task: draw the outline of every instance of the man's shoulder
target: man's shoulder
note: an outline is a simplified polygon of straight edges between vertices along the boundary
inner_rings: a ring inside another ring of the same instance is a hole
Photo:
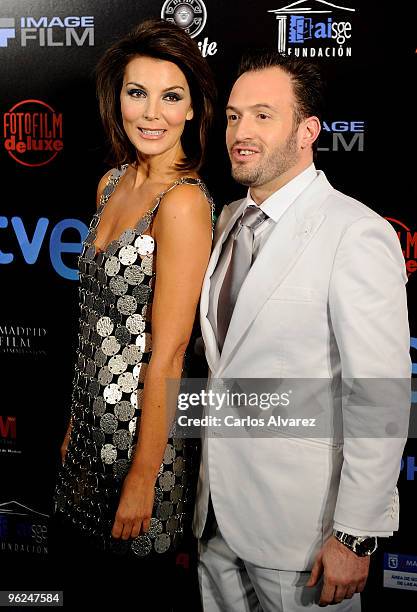
[[[383,220],[383,217],[370,207],[359,200],[333,188],[327,198],[325,204],[325,211],[327,216],[331,219],[337,220],[343,224],[349,224],[363,218],[378,220]]]
[[[364,235],[368,230],[372,230],[372,235],[376,236],[397,246],[398,239],[394,229],[390,223],[385,218],[370,207],[357,199],[337,190],[332,188],[327,196],[322,210],[326,217],[326,221],[325,226],[328,233],[334,237],[350,236],[350,239],[362,240]]]

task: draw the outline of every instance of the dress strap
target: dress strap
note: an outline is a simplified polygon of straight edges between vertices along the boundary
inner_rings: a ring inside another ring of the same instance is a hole
[[[203,192],[210,205],[211,209],[212,233],[214,228],[214,202],[206,186],[201,179],[192,177],[185,176],[178,179],[156,197],[154,206],[143,215],[132,229],[139,235],[143,234],[147,230],[151,223],[161,201],[166,194],[177,186],[183,184],[198,185]],[[128,164],[123,164],[118,168],[114,168],[111,172],[107,181],[106,185],[100,198],[99,205],[90,225],[90,230],[89,237],[90,241],[95,239],[95,229],[100,221],[101,215],[106,204],[113,193],[120,179],[124,174],[128,168]]]
[[[109,176],[104,189],[100,197],[99,206],[96,212],[96,216],[100,217],[105,206],[115,189],[120,179],[124,174],[128,168],[128,164],[124,164],[117,168],[113,168]]]
[[[158,208],[160,203],[165,195],[179,185],[185,184],[192,185],[198,185],[202,191],[210,205],[211,212],[212,230],[214,227],[214,219],[215,209],[214,202],[205,184],[202,180],[198,178],[190,177],[185,176],[178,179],[171,185],[157,196],[156,198],[154,207],[150,210],[148,214],[152,216],[154,215]]]

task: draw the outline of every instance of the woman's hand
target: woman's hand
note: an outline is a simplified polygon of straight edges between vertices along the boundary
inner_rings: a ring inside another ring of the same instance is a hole
[[[140,475],[133,473],[128,473],[123,484],[121,495],[112,530],[112,536],[115,538],[121,538],[124,540],[137,537],[141,532],[145,532],[149,529],[153,506],[155,479],[149,478],[145,478]]]
[[[72,428],[72,420],[70,420],[64,439],[60,448],[60,453],[62,465],[64,465],[69,442]]]

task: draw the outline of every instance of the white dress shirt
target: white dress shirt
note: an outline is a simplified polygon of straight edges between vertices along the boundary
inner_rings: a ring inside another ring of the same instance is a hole
[[[273,229],[286,211],[317,176],[317,172],[313,163],[311,165],[282,187],[271,195],[263,202],[259,206],[265,213],[267,217],[254,231],[254,235],[253,262],[266,242]],[[222,247],[227,251],[221,253],[218,264],[211,278],[210,297],[208,316],[210,322],[217,337],[217,312],[219,295],[230,261],[232,249],[232,241],[226,240]],[[248,206],[257,206],[251,196],[249,187],[245,204],[242,210],[242,217]]]

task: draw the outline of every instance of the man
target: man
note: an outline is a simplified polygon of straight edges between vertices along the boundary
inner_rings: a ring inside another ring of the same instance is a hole
[[[214,249],[206,275],[201,298],[201,322],[211,383],[220,379],[293,379],[328,380],[328,391],[319,416],[343,420],[343,431],[317,437],[298,435],[231,437],[223,430],[205,433],[194,528],[200,540],[200,584],[205,612],[296,611],[332,604],[339,610],[357,610],[368,573],[370,556],[376,547],[376,536],[389,537],[398,526],[398,501],[396,485],[407,428],[407,406],[402,402],[390,402],[388,418],[397,433],[393,437],[372,432],[381,413],[365,416],[367,408],[354,402],[347,408],[340,395],[341,381],[409,380],[410,370],[404,263],[397,235],[387,222],[363,204],[333,189],[324,175],[313,166],[313,152],[320,129],[321,78],[315,66],[268,51],[244,60],[227,105],[227,145],[235,180],[249,187],[247,197],[225,207],[218,223]],[[307,417],[313,401],[307,401],[301,407]]]

